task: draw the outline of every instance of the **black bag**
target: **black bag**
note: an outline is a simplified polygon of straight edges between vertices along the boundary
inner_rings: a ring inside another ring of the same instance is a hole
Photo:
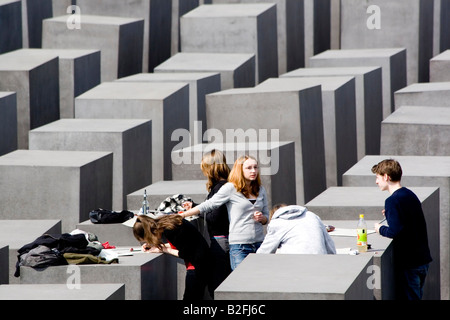
[[[89,214],[89,216],[92,223],[97,224],[105,224],[118,223],[122,223],[134,217],[134,213],[131,212],[126,210],[123,210],[120,212],[109,210],[98,208],[100,209],[92,210]]]

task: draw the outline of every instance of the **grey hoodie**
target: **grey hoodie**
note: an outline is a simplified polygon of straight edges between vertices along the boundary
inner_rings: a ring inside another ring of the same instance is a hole
[[[316,215],[305,208],[305,207],[294,205],[279,208],[275,213],[274,213],[267,228],[267,233],[263,242],[257,252],[258,254],[265,253],[281,253],[304,254],[335,254],[336,252],[334,241],[332,240],[320,218]]]

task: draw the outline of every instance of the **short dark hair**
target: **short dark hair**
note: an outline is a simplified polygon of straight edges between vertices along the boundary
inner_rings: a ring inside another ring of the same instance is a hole
[[[385,159],[372,167],[372,170],[371,168],[372,173],[382,175],[386,174],[390,177],[391,181],[396,182],[401,180],[402,174],[402,169],[399,162],[393,159]]]

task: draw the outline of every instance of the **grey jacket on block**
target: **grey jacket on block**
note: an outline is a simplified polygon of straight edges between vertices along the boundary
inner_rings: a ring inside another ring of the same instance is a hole
[[[320,218],[315,214],[309,211],[305,207],[294,205],[279,208],[275,213],[274,213],[267,227],[267,234],[257,253],[277,253],[300,254],[335,254],[336,252],[334,241],[332,240]]]

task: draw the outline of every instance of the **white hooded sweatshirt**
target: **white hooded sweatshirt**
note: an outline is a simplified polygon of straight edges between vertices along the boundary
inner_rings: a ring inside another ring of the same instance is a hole
[[[278,209],[273,215],[267,227],[267,233],[261,246],[257,251],[258,254],[276,253],[295,254],[335,254],[336,252],[334,241],[332,240],[320,218],[315,214],[309,211],[305,207],[294,205],[290,205]]]

